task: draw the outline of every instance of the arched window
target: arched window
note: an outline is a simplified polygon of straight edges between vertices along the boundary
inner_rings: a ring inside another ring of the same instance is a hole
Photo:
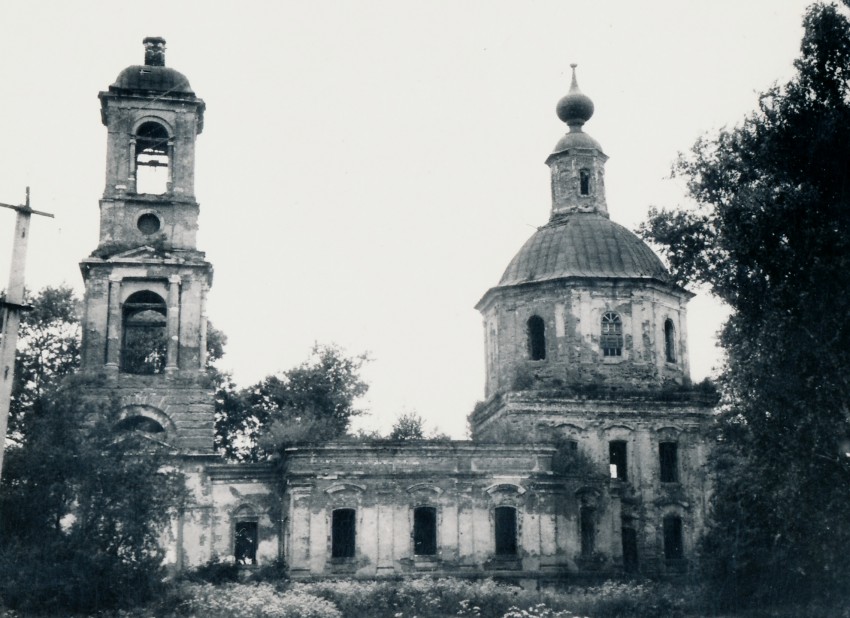
[[[681,560],[683,557],[682,524],[681,518],[675,515],[670,515],[663,518],[663,530],[664,554],[666,560]]]
[[[332,523],[331,554],[333,558],[353,558],[355,554],[356,524],[356,510],[349,508],[335,509],[332,514]]]
[[[145,374],[155,374],[163,372],[166,362],[167,339],[166,334],[166,303],[158,294],[148,291],[140,291],[131,295],[123,305],[123,338],[121,368],[124,373]]]
[[[532,360],[542,360],[546,358],[546,350],[545,323],[541,317],[535,315],[530,317],[527,323],[527,330],[529,357]]]
[[[676,354],[675,350],[676,344],[675,327],[671,319],[666,319],[664,326],[665,350],[666,361],[672,363],[676,363]]]
[[[602,315],[601,324],[601,331],[600,344],[605,357],[615,357],[622,356],[623,340],[623,330],[621,318],[616,312],[606,312]]]
[[[415,507],[413,514],[413,529],[414,551],[414,555],[436,555],[437,551],[437,523],[436,508],[425,506]]]
[[[583,169],[579,171],[580,177],[580,194],[585,196],[590,194],[590,173],[587,169]]]
[[[135,142],[136,193],[161,194],[166,193],[168,189],[169,173],[169,136],[167,130],[160,124],[150,121],[142,124],[136,131]]]
[[[497,556],[515,556],[517,553],[517,523],[516,508],[509,506],[499,506],[494,509],[495,552]]]
[[[148,434],[164,433],[166,431],[161,424],[155,420],[144,416],[131,416],[118,422],[115,426],[115,430],[119,432],[140,432]]]
[[[247,505],[243,505],[234,512],[233,545],[233,553],[236,564],[243,565],[257,565],[258,534],[258,518],[254,509]]]
[[[258,525],[256,521],[243,521],[241,522],[236,522],[234,532],[235,536],[234,545],[234,556],[237,564],[248,565],[256,565],[256,554],[258,538]]]

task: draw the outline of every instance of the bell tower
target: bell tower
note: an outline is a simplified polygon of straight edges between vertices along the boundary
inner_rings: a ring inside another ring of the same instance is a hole
[[[212,453],[214,432],[213,397],[205,378],[206,348],[205,300],[212,281],[212,267],[196,247],[199,207],[194,194],[195,142],[203,127],[204,102],[194,94],[185,75],[165,66],[165,40],[157,37],[144,38],[145,63],[125,68],[107,91],[100,93],[102,123],[108,128],[105,188],[100,203],[99,245],[80,265],[86,288],[81,372],[93,378],[90,389],[95,397],[117,399],[121,408],[116,429],[149,432],[183,453]]]

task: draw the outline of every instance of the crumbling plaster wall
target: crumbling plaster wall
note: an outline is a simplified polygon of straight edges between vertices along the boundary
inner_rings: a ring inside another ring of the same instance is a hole
[[[601,568],[611,568],[622,559],[619,544],[619,499],[608,492],[606,481],[589,489],[585,478],[562,478],[551,473],[552,448],[539,445],[476,445],[459,441],[446,444],[416,443],[405,445],[363,445],[339,444],[320,448],[292,449],[287,453],[287,484],[285,502],[287,561],[292,576],[343,575],[373,576],[414,572],[483,574],[537,577],[576,571],[579,549],[578,497],[582,490],[591,491],[598,504],[597,545],[608,560]],[[331,514],[338,508],[356,509],[356,552],[354,558],[331,558]],[[437,509],[437,556],[415,556],[413,544],[413,508],[426,505]],[[499,506],[517,508],[517,556],[495,556],[494,509]]]
[[[195,139],[199,132],[197,111],[200,101],[181,101],[160,97],[157,101],[157,109],[152,111],[148,100],[144,98],[117,97],[108,94],[102,97],[104,104],[103,114],[108,123],[105,197],[115,197],[135,192],[135,181],[133,153],[127,146],[128,136],[135,135],[139,127],[146,122],[155,122],[167,130],[173,147],[171,159],[171,193],[175,196],[194,196]]]
[[[556,442],[560,440],[573,440],[580,451],[604,474],[609,465],[609,442],[616,440],[626,441],[627,481],[611,481],[619,485],[627,517],[633,518],[639,529],[637,534],[641,567],[644,572],[664,572],[662,522],[665,515],[676,515],[682,519],[685,558],[695,557],[697,541],[706,524],[712,488],[708,472],[708,463],[711,415],[713,400],[683,396],[678,401],[637,395],[606,399],[550,397],[533,392],[504,394],[489,406],[479,410],[473,418],[473,438],[481,441],[498,440],[510,435],[535,443]],[[660,442],[677,443],[677,482],[661,482]]]
[[[634,389],[656,388],[666,383],[685,384],[689,382],[686,317],[687,296],[650,281],[583,280],[579,282],[563,281],[498,289],[482,311],[484,317],[486,356],[486,396],[490,397],[498,392],[536,388],[566,388],[576,385],[593,385]],[[609,310],[618,313],[622,321],[623,347],[621,356],[605,357],[600,346],[601,316]],[[545,323],[546,357],[541,360],[530,360],[528,337],[528,319],[535,315],[541,317]],[[666,319],[672,320],[675,331],[675,362],[666,361],[664,327]]]

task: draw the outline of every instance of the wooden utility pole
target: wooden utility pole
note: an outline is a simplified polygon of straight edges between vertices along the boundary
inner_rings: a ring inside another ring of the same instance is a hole
[[[5,300],[0,301],[0,309],[2,309],[2,331],[0,331],[0,478],[2,478],[2,472],[11,396],[14,379],[15,358],[21,312],[28,308],[23,305],[24,287],[24,278],[30,217],[32,213],[53,218],[51,214],[30,209],[30,191],[28,186],[26,192],[26,201],[24,205],[11,205],[0,203],[0,207],[9,208],[17,212],[9,280]]]

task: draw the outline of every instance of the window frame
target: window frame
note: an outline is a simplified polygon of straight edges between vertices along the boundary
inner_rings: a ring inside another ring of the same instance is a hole
[[[609,466],[617,465],[617,475],[610,478],[624,481],[628,481],[628,441],[623,439],[614,439],[608,441],[609,451]],[[619,460],[623,460],[621,466]]]
[[[234,522],[233,533],[233,554],[235,563],[244,566],[257,566],[257,552],[259,540],[259,525],[256,518],[239,518]],[[250,543],[250,548],[248,552],[249,562],[240,562],[240,528],[245,529],[245,527],[252,528],[251,537],[246,540]]]
[[[602,313],[600,320],[600,348],[605,359],[619,359],[623,357],[624,344],[623,325],[623,320],[619,313],[612,311],[606,311]]]
[[[534,314],[527,319],[526,323],[526,327],[528,354],[529,360],[536,361],[546,360],[547,353],[546,328],[545,320],[541,316]]]
[[[659,441],[659,477],[661,483],[680,483],[679,476],[679,458],[678,453],[679,449],[678,442],[671,440]]]
[[[580,556],[583,558],[588,558],[596,554],[596,507],[588,505],[582,505],[579,509],[579,526]]]
[[[356,554],[357,542],[357,509],[348,507],[332,509],[330,526],[331,556],[332,560],[350,560],[354,558]],[[337,521],[338,517],[342,520],[343,515],[350,520],[347,522]],[[349,527],[344,528],[345,524]]]
[[[684,559],[684,545],[683,522],[681,517],[676,514],[668,514],[663,517],[662,522],[662,536],[664,557],[666,561],[676,562]]]
[[[493,515],[494,553],[497,558],[504,558],[508,559],[517,557],[519,553],[519,515],[517,507],[512,505],[500,505],[493,508]],[[509,526],[507,530],[504,529],[505,524]],[[513,534],[506,534],[511,531]]]
[[[439,550],[438,533],[438,513],[436,507],[429,505],[420,505],[413,508],[413,524],[412,528],[413,552],[414,556],[421,557],[433,557],[437,555]],[[432,518],[430,523],[423,529],[419,515],[423,515],[428,512],[428,517]],[[426,551],[420,551],[423,546]],[[429,531],[428,526],[432,526]]]
[[[132,293],[121,305],[121,328],[120,373],[136,375],[158,375],[164,373],[167,362],[168,348],[168,307],[165,299],[158,293],[145,289]],[[156,322],[143,320],[141,315],[155,312],[161,316]],[[139,353],[146,350],[144,357]]]
[[[665,357],[665,362],[676,365],[678,356],[676,352],[677,343],[676,334],[676,328],[672,319],[667,318],[664,323],[664,335]]]
[[[583,168],[579,170],[579,196],[586,197],[591,195],[591,172],[588,168]]]
[[[165,123],[157,119],[149,118],[137,126],[133,134],[133,171],[136,194],[163,195],[169,193],[172,178],[173,158],[171,133]],[[156,171],[164,167],[164,174],[160,174]]]

